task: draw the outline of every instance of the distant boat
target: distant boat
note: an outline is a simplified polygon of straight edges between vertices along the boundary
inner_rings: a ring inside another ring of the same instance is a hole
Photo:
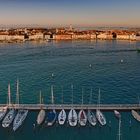
[[[71,85],[72,93],[72,108],[69,113],[68,115],[68,119],[69,125],[73,127],[77,125],[78,117],[76,112],[74,108],[73,110],[73,85]]]
[[[16,131],[22,124],[26,118],[28,114],[28,110],[19,109],[13,123],[13,130]],[[17,79],[17,89],[16,100],[18,107],[19,105],[19,82]]]
[[[88,122],[93,126],[95,126],[97,122],[96,118],[93,112],[89,109],[88,108],[87,119],[88,117]],[[91,88],[90,97],[89,104],[91,104],[92,96],[92,90]]]
[[[0,108],[0,121],[3,119],[6,114],[7,110],[7,106]]]
[[[70,126],[76,126],[77,124],[77,119],[78,119],[76,111],[73,109],[71,109],[68,115],[68,121]]]
[[[40,125],[44,122],[45,118],[45,110],[42,109],[42,105],[41,108],[41,109],[37,117],[37,124]],[[42,103],[41,90],[40,93],[40,106]]]
[[[102,112],[100,110],[100,88],[99,90],[98,103],[98,109],[96,111],[96,115],[97,119],[101,125],[106,125],[106,119]]]
[[[47,126],[51,126],[55,123],[57,116],[55,109],[51,110],[50,110],[47,115],[47,119],[46,120]],[[52,104],[54,104],[54,99],[53,90],[53,86],[51,86],[51,92]]]
[[[59,114],[58,117],[58,121],[60,125],[64,125],[64,124],[66,120],[66,116],[67,118],[66,113],[64,109],[62,109]],[[63,103],[63,92],[62,93],[62,105]],[[63,91],[63,89],[61,90]]]
[[[121,117],[120,111],[119,113],[117,110],[116,110],[114,110],[115,117],[116,116],[119,120]]]
[[[133,117],[138,121],[140,122],[140,117],[139,113],[134,110],[131,111]]]
[[[14,109],[10,109],[6,116],[5,117],[2,122],[2,125],[4,128],[9,127],[13,120],[15,116],[16,112]],[[8,95],[9,107],[11,104],[11,96],[10,87],[10,83],[8,86]]]
[[[87,117],[85,111],[82,109],[81,109],[78,115],[78,121],[81,126],[85,126],[87,122]],[[83,104],[83,87],[82,89],[82,106]]]
[[[14,120],[13,125],[13,130],[15,131],[21,126],[23,122],[26,118],[28,113],[28,110],[20,110],[22,109],[18,110],[18,112]]]

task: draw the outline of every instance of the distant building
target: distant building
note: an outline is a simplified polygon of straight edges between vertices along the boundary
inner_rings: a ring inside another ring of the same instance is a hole
[[[29,40],[43,40],[44,38],[44,34],[42,33],[37,33],[35,34],[29,35]]]

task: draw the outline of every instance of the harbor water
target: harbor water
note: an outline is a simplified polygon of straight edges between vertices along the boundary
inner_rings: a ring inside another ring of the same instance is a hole
[[[98,89],[101,88],[101,103],[106,104],[133,104],[139,103],[140,89],[140,54],[135,50],[140,47],[140,42],[120,41],[113,40],[115,41],[63,41],[39,42],[41,43],[33,42],[6,44],[0,44],[0,104],[7,103],[7,93],[8,83],[11,83],[11,89],[12,103],[15,103],[16,89],[16,80],[19,79],[20,103],[39,103],[39,92],[42,90],[43,102],[47,104],[51,104],[51,84],[54,88],[54,104],[62,104],[62,92],[63,94],[63,104],[72,104],[72,93],[71,88],[73,85],[73,104],[81,104],[82,90],[83,88],[83,104],[89,103],[91,88],[93,94],[92,103],[97,105],[98,93]],[[43,126],[34,129],[38,113],[37,111],[33,112],[29,112],[27,118],[22,126],[18,131],[14,132],[9,128],[7,129],[3,129],[0,122],[0,137],[5,140],[23,140],[27,139],[42,140],[85,140],[118,140],[118,121],[114,116],[113,112],[104,112],[107,122],[107,126],[100,126],[99,123],[94,127],[90,126],[88,123],[86,127],[79,126],[72,128],[66,122],[65,126],[59,126],[57,122],[53,127],[47,127]],[[132,117],[131,112],[121,112],[122,117],[121,136],[122,140],[140,140],[140,123],[138,122]]]

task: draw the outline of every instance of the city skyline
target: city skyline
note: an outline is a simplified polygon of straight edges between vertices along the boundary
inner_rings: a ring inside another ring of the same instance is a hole
[[[5,0],[0,2],[0,15],[1,19],[0,21],[0,25],[29,25],[52,26],[67,26],[71,24],[71,25],[76,26],[139,26],[140,24],[140,20],[139,15],[140,11],[139,7],[140,5],[140,1],[138,0],[125,0],[123,1],[119,0],[115,1],[109,0],[104,1],[102,0],[85,0],[87,1],[81,0],[69,0],[71,1],[61,0],[57,1],[57,0],[52,1],[50,0],[42,0],[38,1],[32,0],[27,1],[27,0],[22,1],[20,0]]]

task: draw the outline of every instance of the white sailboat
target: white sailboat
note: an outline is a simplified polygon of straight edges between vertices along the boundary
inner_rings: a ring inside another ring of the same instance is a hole
[[[45,119],[45,110],[42,109],[42,106],[41,109],[37,117],[37,124],[39,125],[43,123]],[[41,91],[40,92],[40,107],[42,103]]]
[[[28,110],[19,109],[13,123],[13,131],[15,131],[22,125],[28,114]],[[17,79],[17,89],[16,100],[18,107],[19,105],[19,82]]]
[[[93,126],[95,126],[97,122],[96,118],[93,112],[89,109],[88,108],[87,119],[88,117],[88,122]],[[90,97],[89,104],[91,104],[92,96],[92,88],[91,90]]]
[[[64,125],[64,124],[66,120],[66,113],[64,109],[62,109],[59,114],[58,117],[58,121],[60,125]],[[62,105],[63,103],[63,88],[62,90]]]
[[[55,109],[52,110],[51,109],[47,115],[47,121],[46,119],[47,126],[51,126],[54,125],[55,121],[56,121],[56,117],[57,117]],[[53,86],[51,86],[51,92],[52,100],[52,104],[54,104],[54,99],[53,90]]]
[[[0,108],[0,121],[3,119],[6,114],[7,110],[7,106]]]
[[[98,109],[96,111],[96,117],[100,124],[102,125],[106,125],[106,119],[102,112],[100,110],[100,88],[99,90],[98,103]]]
[[[81,126],[85,126],[87,122],[87,117],[85,111],[82,109],[81,109],[78,115],[78,121]],[[82,106],[83,104],[83,88],[82,90]]]
[[[14,109],[10,109],[6,116],[5,117],[2,122],[2,125],[4,128],[9,127],[12,122],[14,118],[16,113]],[[10,83],[8,86],[8,94],[9,108],[11,105],[11,96],[10,87]]]
[[[77,123],[78,117],[76,112],[74,108],[73,110],[73,85],[71,86],[72,90],[72,109],[70,111],[68,115],[68,119],[69,125],[74,127],[75,125],[76,127]]]

